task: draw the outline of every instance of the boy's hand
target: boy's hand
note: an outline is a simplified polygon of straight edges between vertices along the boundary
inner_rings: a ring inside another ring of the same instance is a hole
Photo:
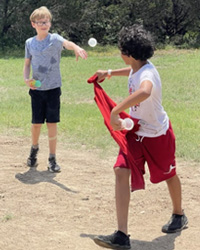
[[[82,59],[87,59],[87,52],[83,49],[74,43],[65,39],[63,43],[63,47],[64,47],[68,50],[73,50],[75,54],[76,58],[76,61],[78,61],[78,59],[79,55]]]
[[[97,80],[98,84],[101,80],[104,80],[107,76],[108,72],[105,70],[99,70],[95,73],[98,77],[98,82]]]
[[[25,82],[28,87],[33,90],[38,89],[36,87],[32,85],[33,81],[33,79],[25,79]]]
[[[115,132],[117,130],[122,130],[124,129],[122,125],[122,118],[121,120],[119,115],[114,115],[116,114],[111,113],[110,120],[110,124]]]
[[[75,50],[74,50],[76,58],[76,61],[78,61],[78,59],[79,55],[82,59],[87,59],[87,52],[83,49],[78,46],[77,45]]]

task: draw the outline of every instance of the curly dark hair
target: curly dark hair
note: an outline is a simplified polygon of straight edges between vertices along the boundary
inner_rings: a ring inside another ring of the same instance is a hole
[[[122,54],[129,56],[132,56],[134,59],[144,61],[152,57],[153,56],[155,47],[154,46],[154,42],[150,32],[146,31],[142,25],[135,24],[132,26],[122,28],[120,32],[119,31],[118,44],[119,48]]]

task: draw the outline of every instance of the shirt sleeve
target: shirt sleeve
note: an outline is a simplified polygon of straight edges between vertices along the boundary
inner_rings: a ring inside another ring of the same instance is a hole
[[[65,39],[61,36],[57,34],[57,39],[62,43],[63,43]]]
[[[52,36],[52,40],[56,41],[63,45],[63,43],[65,40],[63,37],[58,34],[54,33]]]
[[[146,71],[142,72],[140,79],[140,84],[144,81],[150,81],[154,86],[154,78],[153,73],[149,70],[144,70]]]
[[[28,44],[28,41],[26,41],[25,46],[25,58],[27,59],[31,59],[31,56]]]

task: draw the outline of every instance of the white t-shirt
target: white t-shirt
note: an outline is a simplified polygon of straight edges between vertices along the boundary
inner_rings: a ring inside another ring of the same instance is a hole
[[[162,105],[162,89],[161,80],[158,72],[153,64],[149,60],[147,64],[146,64],[135,73],[131,70],[128,81],[129,94],[131,94],[140,88],[140,84],[145,80],[150,81],[153,85],[152,91],[150,97],[134,106],[130,107],[130,113],[131,117],[139,119],[140,128],[136,133],[137,135],[147,137],[156,137],[165,134],[169,127],[169,119]]]

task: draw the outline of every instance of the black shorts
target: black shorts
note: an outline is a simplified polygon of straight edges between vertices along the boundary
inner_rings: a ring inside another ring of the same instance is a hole
[[[54,89],[43,91],[29,89],[29,93],[31,97],[32,115],[32,122],[33,124],[44,123],[45,121],[48,123],[56,123],[60,121],[60,101],[61,91],[62,90],[59,88]]]

